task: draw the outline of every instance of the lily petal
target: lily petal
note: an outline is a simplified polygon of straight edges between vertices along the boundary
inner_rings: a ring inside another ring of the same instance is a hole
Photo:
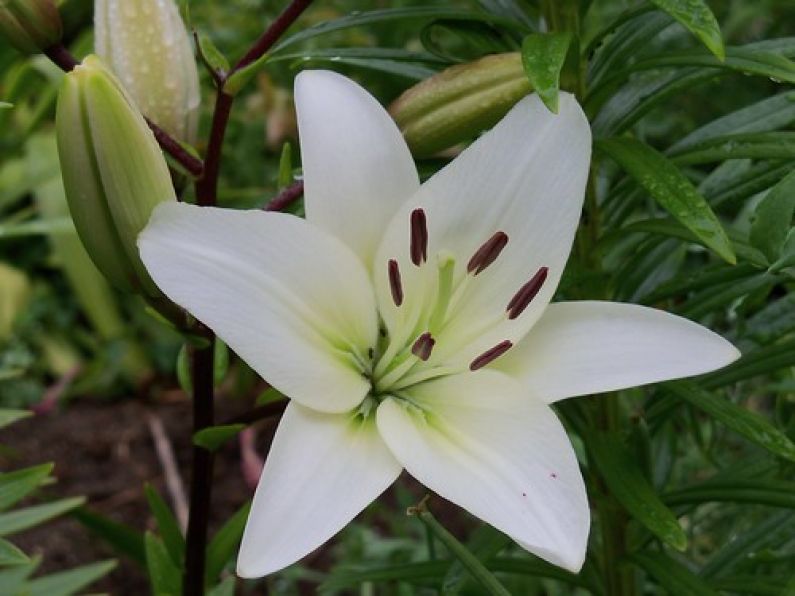
[[[259,482],[243,537],[237,565],[237,574],[245,578],[260,577],[279,570],[297,561],[327,541],[392,484],[401,472],[401,467],[379,436],[372,419],[364,421],[346,414],[333,415],[318,413],[291,402],[280,423]]]
[[[478,249],[498,232],[506,233],[509,240],[497,259],[470,282],[436,342],[433,359],[440,362],[460,352],[459,359],[467,362],[503,340],[518,341],[535,322],[554,293],[569,254],[580,215],[591,156],[591,135],[588,121],[573,95],[561,94],[559,115],[552,114],[535,94],[520,101],[503,120],[429,180],[396,215],[383,239],[374,270],[379,303],[390,333],[397,327],[413,326],[404,319],[412,311],[411,302],[434,299],[435,255],[448,250],[456,259],[455,282],[467,276],[467,264]],[[411,212],[418,207],[426,211],[429,267],[412,267],[408,241]],[[508,321],[505,312],[515,293],[543,267],[548,267],[547,279],[528,308],[516,320]],[[396,307],[391,298],[387,267],[388,259],[397,259],[401,270],[407,307]],[[427,305],[416,312],[428,312]]]
[[[347,78],[329,71],[312,70],[299,73],[294,84],[305,186],[306,219],[329,231],[348,244],[369,267],[386,226],[397,210],[419,187],[418,175],[409,150],[397,126],[382,106],[364,89]]]
[[[584,484],[573,449],[562,426],[550,408],[541,401],[528,397],[515,380],[495,371],[483,370],[443,378],[413,387],[408,393],[409,401],[389,398],[380,405],[377,414],[378,429],[395,456],[412,476],[443,497],[457,504],[511,537],[527,550],[552,563],[576,572],[584,561],[590,522],[589,511]]]
[[[307,406],[326,412],[345,412],[360,404],[370,387],[362,375],[350,353],[357,352],[363,360],[377,339],[377,320],[373,293],[365,268],[342,242],[302,219],[285,214],[198,207],[180,203],[169,203],[156,210],[138,242],[142,259],[153,279],[168,297],[186,309],[211,329],[274,387]]]
[[[717,334],[691,321],[660,310],[629,304],[589,301],[551,304],[538,322],[517,347],[493,364],[495,368],[517,377],[529,392],[548,403],[575,396],[615,390],[662,381],[702,374],[726,366],[741,355],[732,344]]]

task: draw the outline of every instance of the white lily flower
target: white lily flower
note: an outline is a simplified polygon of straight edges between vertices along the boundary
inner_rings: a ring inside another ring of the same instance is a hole
[[[292,564],[336,534],[405,470],[435,492],[497,528],[538,557],[575,572],[585,557],[590,518],[584,484],[572,446],[549,404],[559,399],[703,373],[724,366],[739,356],[732,344],[697,324],[660,311],[633,305],[598,302],[549,304],[565,266],[579,220],[590,160],[591,138],[588,122],[573,96],[562,94],[559,115],[550,114],[535,94],[520,101],[504,119],[421,187],[412,158],[395,124],[372,96],[351,81],[328,71],[308,71],[299,75],[295,86],[305,179],[306,220],[283,214],[164,204],[139,238],[142,259],[162,291],[210,327],[254,369],[292,400],[279,426],[256,493],[240,550],[238,574],[256,578]]]

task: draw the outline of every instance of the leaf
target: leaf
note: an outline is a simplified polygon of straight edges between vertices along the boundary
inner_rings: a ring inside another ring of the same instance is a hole
[[[764,253],[771,263],[775,262],[779,257],[792,224],[793,214],[795,210],[795,169],[772,188],[756,207],[751,224],[750,235],[750,242]]]
[[[11,103],[0,101],[0,110],[4,110],[13,108],[13,104]]]
[[[11,425],[13,423],[33,415],[33,412],[25,410],[0,409],[0,428]]]
[[[25,592],[26,596],[71,596],[90,584],[106,575],[116,567],[117,563],[113,561],[104,561],[39,578],[29,581]]]
[[[677,20],[700,40],[715,56],[721,60],[725,59],[725,50],[718,22],[708,5],[702,0],[650,0],[654,4]]]
[[[644,475],[636,460],[623,444],[619,437],[605,433],[590,435],[588,444],[597,466],[611,492],[635,519],[663,541],[680,551],[685,551],[688,542],[687,537],[672,511],[667,508]]]
[[[526,74],[532,86],[550,111],[557,114],[559,107],[559,99],[560,77],[572,40],[571,33],[539,33],[527,35],[522,44],[522,63]]]
[[[172,561],[162,541],[149,531],[145,536],[145,545],[147,568],[154,596],[178,596],[181,592],[181,575],[180,570]]]
[[[223,87],[223,92],[228,95],[235,96],[250,82],[257,73],[270,59],[270,54],[265,53],[254,61],[234,71],[225,81]]]
[[[182,567],[185,550],[185,540],[176,518],[167,504],[156,490],[150,485],[146,483],[144,490],[150,509],[156,520],[159,531],[165,546],[174,564],[179,567]]]
[[[193,438],[193,443],[210,451],[215,451],[223,445],[227,441],[235,436],[244,429],[246,428],[246,424],[233,424],[229,425],[221,425],[206,428],[196,433]]]
[[[729,135],[708,139],[684,149],[670,152],[669,157],[679,165],[693,165],[716,162],[731,159],[767,159],[774,160],[795,159],[795,132],[774,131],[770,132]]]
[[[431,580],[440,580],[449,566],[450,562],[441,560],[383,566],[357,567],[339,567],[333,570],[318,588],[319,593],[327,593],[353,586],[358,586],[365,582],[372,582],[380,585],[392,581],[401,581],[414,583]]]
[[[711,502],[727,502],[757,504],[795,509],[795,483],[772,480],[750,480],[735,479],[719,481],[712,480],[696,485],[682,488],[663,494],[663,501],[670,506],[691,505],[698,505]]]
[[[22,551],[12,544],[4,539],[0,539],[0,567],[22,565],[29,563],[30,559]]]
[[[510,538],[487,524],[483,524],[476,529],[466,546],[479,560],[484,561],[491,559],[512,542]],[[460,561],[455,561],[450,567],[445,576],[442,587],[442,593],[451,596],[461,591],[469,577],[466,569]]]
[[[85,527],[106,542],[118,553],[128,556],[142,566],[146,566],[146,559],[143,534],[125,525],[93,512],[86,508],[82,507],[69,514]]]
[[[410,514],[417,516],[432,533],[465,568],[470,574],[481,586],[487,594],[502,596],[510,596],[509,592],[485,566],[482,562],[437,521],[422,502],[418,507],[410,509]]]
[[[207,548],[207,561],[206,578],[208,582],[215,582],[226,565],[236,552],[243,533],[250,509],[250,501],[240,508],[221,528],[212,539]]]
[[[194,32],[199,57],[213,76],[218,76],[230,71],[230,64],[226,58],[213,42],[209,36],[203,33]]]
[[[235,590],[236,580],[234,576],[230,576],[219,584],[207,591],[207,596],[234,596]]]
[[[82,497],[78,497],[30,507],[6,513],[0,514],[0,536],[7,536],[26,529],[33,527],[78,507],[82,505],[86,500]]]
[[[645,551],[631,554],[628,559],[643,569],[657,581],[669,594],[695,596],[719,596],[716,592],[698,576],[662,552],[654,551]]]
[[[53,468],[53,464],[49,463],[8,473],[0,473],[0,511],[10,507],[38,488],[49,475]]]
[[[726,233],[705,199],[679,169],[663,155],[644,143],[631,139],[614,138],[597,141],[596,146],[612,158],[631,176],[665,209],[691,231],[704,243],[730,264],[736,263],[736,258]]]
[[[695,407],[703,411],[737,433],[774,454],[791,461],[795,462],[795,446],[786,435],[761,416],[737,405],[727,399],[719,397],[690,381],[675,381],[664,384],[664,388],[679,398],[686,401]]]
[[[228,371],[229,365],[229,350],[226,344],[217,337],[214,342],[214,359],[213,357],[214,368],[213,373],[214,385],[217,386],[223,381]]]

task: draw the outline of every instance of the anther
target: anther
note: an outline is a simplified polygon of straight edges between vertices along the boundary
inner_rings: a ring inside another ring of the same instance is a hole
[[[424,361],[428,360],[435,344],[435,341],[430,333],[426,332],[419,336],[413,345],[412,350],[412,354]]]
[[[506,308],[508,314],[508,318],[512,320],[520,316],[542,288],[547,277],[548,271],[548,267],[541,267],[528,282],[523,285],[510,301]]]
[[[483,367],[497,359],[510,349],[513,345],[510,340],[504,340],[479,356],[472,361],[469,367],[471,371],[475,371]]]
[[[427,255],[428,237],[426,217],[423,209],[419,208],[412,211],[410,221],[411,232],[410,243],[410,253],[411,259],[414,265],[418,266],[427,261]]]
[[[508,235],[501,231],[498,231],[481,246],[474,254],[471,258],[467,266],[467,272],[476,275],[480,273],[494,262],[508,243]]]
[[[391,258],[388,263],[388,274],[392,298],[396,306],[401,306],[404,297],[399,267],[397,261]]]

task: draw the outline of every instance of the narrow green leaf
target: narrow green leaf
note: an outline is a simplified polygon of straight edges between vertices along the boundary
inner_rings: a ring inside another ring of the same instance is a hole
[[[93,512],[84,507],[75,510],[70,515],[85,527],[110,545],[117,553],[125,555],[142,566],[146,566],[146,559],[143,534],[130,527]]]
[[[669,492],[663,495],[664,502],[670,506],[691,505],[698,505],[711,502],[728,502],[757,504],[795,509],[795,483],[771,480],[752,480],[734,479],[717,481],[711,480],[698,485],[686,487]]]
[[[25,410],[0,409],[0,428],[14,424],[13,423],[33,415],[33,412]]]
[[[596,464],[611,492],[633,517],[663,541],[680,551],[686,550],[688,541],[686,535],[672,511],[667,508],[644,475],[636,460],[623,444],[619,437],[605,433],[591,435],[588,443]]]
[[[0,110],[10,109],[13,108],[13,104],[11,103],[0,101]]]
[[[185,539],[181,531],[178,523],[170,508],[157,491],[151,485],[147,484],[144,489],[150,510],[155,517],[159,531],[165,546],[173,562],[177,567],[181,567],[183,561],[185,549]]]
[[[0,539],[0,567],[23,565],[29,563],[30,559],[22,551],[12,544],[4,539]]]
[[[728,366],[700,378],[700,384],[704,389],[714,390],[754,377],[789,367],[795,366],[795,339],[775,344],[767,345],[743,354],[741,358]],[[786,307],[790,301],[785,301],[781,308]],[[786,313],[791,317],[791,313]],[[787,324],[786,320],[782,321]]]
[[[20,531],[33,527],[78,507],[82,505],[86,500],[82,497],[78,497],[30,507],[6,513],[0,514],[0,536],[8,536]]]
[[[292,147],[291,143],[288,141],[283,144],[279,162],[277,185],[278,189],[282,190],[288,187],[293,181],[293,170]]]
[[[252,80],[257,73],[270,59],[270,55],[266,53],[253,62],[233,72],[226,80],[223,87],[223,92],[228,95],[235,96]]]
[[[432,532],[449,551],[452,555],[456,557],[471,575],[482,587],[488,594],[500,596],[511,596],[507,590],[476,556],[472,553],[435,519],[422,502],[418,507],[410,509],[410,514],[418,517]]]
[[[216,76],[230,71],[230,64],[226,58],[213,42],[211,38],[203,33],[195,33],[195,38],[197,42],[199,57],[211,73]]]
[[[239,509],[214,536],[207,547],[207,561],[206,578],[208,583],[216,581],[227,564],[237,551],[251,506],[250,502]]]
[[[38,556],[31,559],[31,561],[27,564],[15,566],[0,572],[0,587],[2,587],[3,594],[16,596],[20,594],[25,594],[22,589],[26,588],[26,579],[36,571],[42,559]]]
[[[557,114],[559,106],[560,75],[564,65],[568,51],[571,45],[572,37],[570,33],[534,33],[525,37],[522,46],[522,63],[526,74],[532,86],[550,111]]]
[[[180,570],[172,561],[162,541],[149,531],[145,536],[145,544],[147,567],[152,590],[155,596],[178,596],[181,592],[181,575]]]
[[[215,386],[219,385],[225,378],[229,367],[229,350],[226,344],[217,337],[214,342],[214,367],[213,376]]]
[[[382,566],[338,567],[333,570],[318,588],[318,592],[322,594],[354,586],[359,586],[365,582],[373,582],[382,585],[388,582],[396,582],[400,581],[414,583],[440,580],[449,566],[449,561],[440,560]]]
[[[641,552],[629,555],[629,560],[643,569],[659,583],[669,594],[695,596],[718,596],[716,592],[702,579],[691,571],[662,552],[654,551]]]
[[[207,592],[207,596],[234,596],[236,583],[236,580],[234,576],[230,576]]]
[[[786,435],[761,416],[737,405],[725,398],[719,397],[690,381],[676,381],[664,384],[665,389],[716,419],[726,426],[753,442],[774,454],[789,460],[795,462],[795,446]]]
[[[737,134],[711,138],[695,144],[686,148],[670,152],[669,157],[676,163],[680,165],[695,165],[718,162],[730,159],[749,159],[788,160],[795,159],[795,132],[787,131],[775,131],[772,132]]]
[[[234,424],[230,425],[223,425],[206,428],[194,434],[193,443],[210,451],[215,451],[223,445],[227,441],[235,436],[245,428],[246,424]]]
[[[181,346],[176,359],[176,376],[181,389],[188,395],[192,395],[192,381],[190,365],[189,351],[188,343],[186,343]]]
[[[750,234],[751,243],[764,253],[772,264],[779,258],[785,241],[792,225],[793,213],[795,213],[795,169],[772,188],[760,203],[756,207],[751,225]]]
[[[721,257],[731,264],[736,263],[736,258],[726,233],[705,199],[679,169],[663,155],[649,146],[637,140],[622,138],[614,138],[597,141],[596,146],[614,160],[631,176],[663,207]]]
[[[480,560],[484,562],[492,558],[512,542],[510,538],[485,523],[477,528],[465,546]],[[466,569],[460,561],[455,561],[450,567],[443,581],[442,592],[451,596],[460,592],[469,577]]]
[[[722,60],[725,58],[725,50],[719,25],[714,15],[704,0],[651,0],[654,4],[677,20],[692,33],[717,57]]]
[[[0,473],[0,511],[10,507],[38,488],[49,475],[53,468],[53,464],[49,463],[7,473]]]
[[[104,561],[31,580],[28,584],[25,592],[26,596],[71,596],[107,574],[115,568],[117,564],[115,561]]]

